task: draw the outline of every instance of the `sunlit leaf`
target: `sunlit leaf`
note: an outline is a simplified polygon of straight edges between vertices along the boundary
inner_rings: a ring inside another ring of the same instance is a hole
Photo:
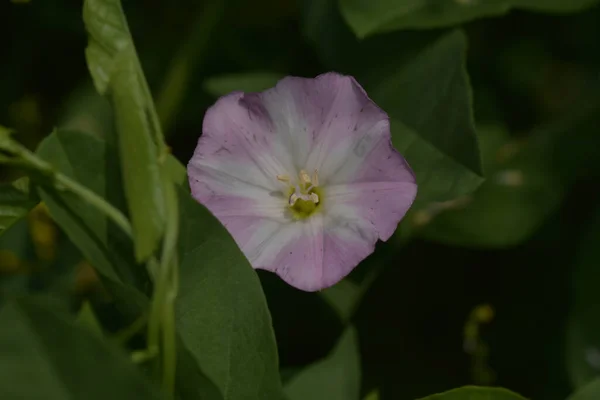
[[[457,24],[478,18],[502,15],[514,8],[518,8],[532,11],[556,13],[579,11],[596,3],[597,0],[490,0],[483,1],[475,0],[409,0],[405,1],[383,0],[341,0],[340,5],[343,15],[354,31],[360,38],[378,32],[400,29],[425,28],[433,28]]]
[[[361,373],[357,334],[354,327],[348,327],[328,357],[305,368],[288,381],[285,387],[285,393],[288,400],[360,400],[360,389]]]
[[[160,179],[157,146],[155,142],[160,130],[154,108],[153,101],[140,65],[121,5],[120,0],[85,0],[84,5],[84,21],[89,37],[89,42],[86,52],[87,63],[96,87],[101,94],[109,94],[113,104],[118,131],[121,171],[135,238],[135,254],[138,261],[145,260],[155,249],[162,234],[165,212],[164,198]]]

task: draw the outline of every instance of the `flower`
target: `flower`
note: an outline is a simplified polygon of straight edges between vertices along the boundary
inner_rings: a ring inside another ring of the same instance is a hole
[[[321,290],[338,282],[373,251],[378,239],[387,240],[393,233],[415,198],[417,190],[414,174],[403,157],[392,147],[388,115],[375,105],[354,78],[334,73],[327,73],[314,78],[285,77],[275,87],[260,93],[234,92],[219,99],[206,113],[203,124],[203,133],[187,167],[192,196],[208,208],[225,226],[254,268],[274,272],[290,285],[305,291]]]

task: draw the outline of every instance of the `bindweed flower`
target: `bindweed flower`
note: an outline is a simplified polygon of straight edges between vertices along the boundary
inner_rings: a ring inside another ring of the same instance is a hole
[[[388,115],[371,101],[360,85],[351,77],[328,72],[313,79],[293,77],[284,78],[273,88],[260,93],[235,92],[221,98],[206,113],[203,124],[203,133],[187,168],[193,197],[208,208],[226,227],[253,267],[274,272],[289,284],[301,290],[312,291],[323,289],[340,281],[362,260],[372,252],[378,239],[387,240],[393,233],[415,198],[417,190],[414,174],[403,157],[392,147]]]

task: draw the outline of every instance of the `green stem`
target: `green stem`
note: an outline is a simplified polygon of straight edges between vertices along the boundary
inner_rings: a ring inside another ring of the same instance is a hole
[[[12,140],[3,140],[0,143],[0,148],[18,157],[8,161],[4,158],[0,158],[0,162],[18,163],[24,167],[32,168],[49,177],[54,181],[54,188],[58,190],[66,190],[76,195],[100,211],[117,225],[128,235],[132,237],[132,226],[123,214],[104,199],[78,182],[55,170],[51,165],[34,154],[19,144]]]

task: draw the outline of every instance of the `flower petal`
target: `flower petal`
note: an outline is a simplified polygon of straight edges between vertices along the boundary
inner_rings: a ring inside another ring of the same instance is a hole
[[[391,182],[361,182],[349,184],[332,186],[327,188],[327,202],[335,207],[341,207],[348,216],[368,221],[375,235],[385,242],[394,233],[398,224],[410,207],[417,193],[417,185],[412,182]]]
[[[253,235],[249,235],[250,239],[243,241],[242,248],[254,267],[276,273],[288,284],[305,291],[315,291],[324,289],[333,285],[342,279],[367,256],[373,252],[378,237],[369,220],[351,217],[353,209],[347,208],[343,213],[343,205],[337,213],[319,214],[302,222],[287,224],[256,222]]]
[[[276,273],[289,284],[305,291],[320,290],[336,283],[344,277],[361,261],[372,252],[378,239],[387,240],[416,197],[415,177],[405,160],[392,146],[387,115],[374,104],[353,78],[329,72],[314,79],[290,77],[281,80],[276,87],[261,93],[244,94],[236,93],[224,97],[208,110],[204,121],[203,134],[187,169],[193,196],[202,203],[224,224],[253,266]],[[286,205],[289,187],[277,180],[278,175],[288,175],[293,180],[301,169],[311,173],[315,169],[319,171],[319,186],[324,196],[321,210],[302,221],[293,220]]]
[[[300,222],[267,226],[263,225],[261,234],[257,234],[242,248],[254,267],[274,272],[290,285],[305,291],[315,291],[334,284],[338,280],[332,281],[328,284],[324,260],[325,254],[324,247],[323,216],[319,214]]]
[[[365,156],[382,140],[390,139],[389,123],[387,114],[374,104],[353,77],[328,72],[313,79],[294,77],[287,77],[278,82],[277,86],[261,94],[266,110],[271,117],[282,146],[289,149],[295,169],[319,170],[321,184],[328,184],[344,164],[346,176],[352,176],[351,168],[358,169]]]
[[[235,92],[218,100],[206,113],[203,124],[203,133],[199,140],[193,156],[188,164],[190,183],[194,191],[195,180],[205,174],[219,175],[219,179],[227,179],[244,187],[253,186],[270,191],[280,190],[280,183],[276,180],[277,175],[293,173],[290,162],[290,156],[286,149],[278,145],[278,141],[272,139],[276,136],[271,119],[257,96],[245,95],[240,92]]]

